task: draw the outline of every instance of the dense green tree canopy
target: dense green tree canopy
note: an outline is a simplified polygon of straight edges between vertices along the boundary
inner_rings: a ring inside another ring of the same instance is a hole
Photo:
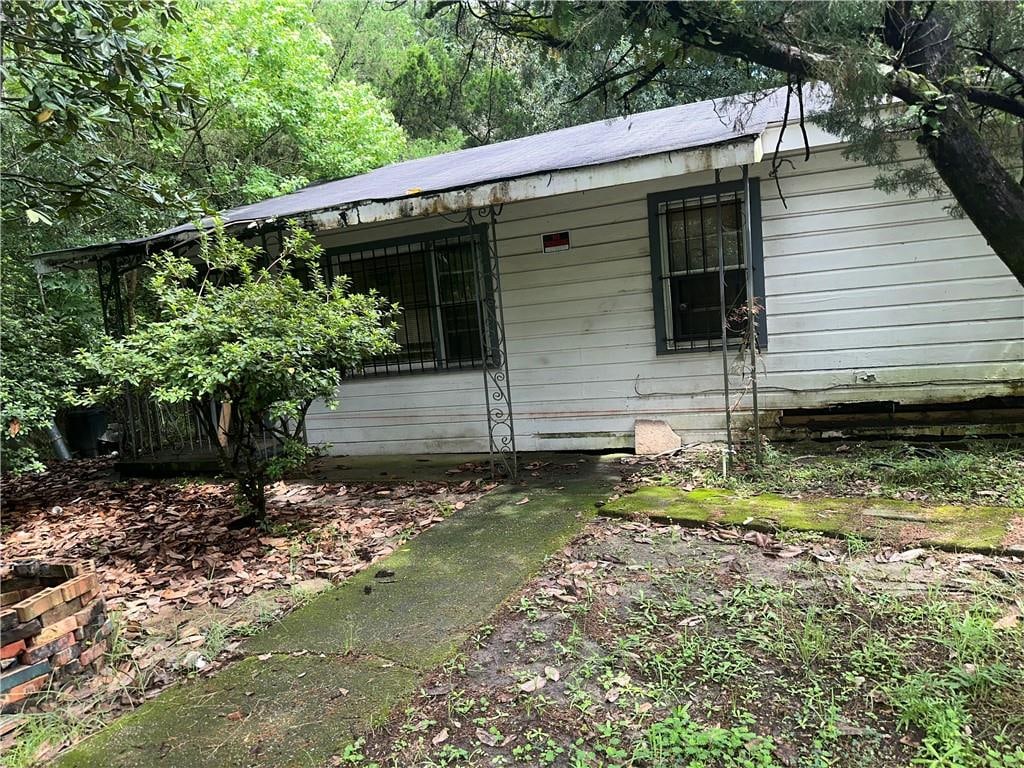
[[[158,31],[168,51],[179,61],[179,76],[201,96],[201,104],[192,106],[173,146],[163,147],[178,156],[190,183],[216,206],[261,199],[292,190],[311,181],[359,174],[401,158],[406,137],[372,87],[337,76],[331,66],[332,46],[304,0],[222,0],[212,3],[201,3],[183,10],[182,20]]]
[[[170,129],[191,99],[187,89],[175,76],[175,59],[140,34],[144,23],[160,30],[177,17],[177,9],[166,0],[126,0],[117,3],[28,0],[11,0],[3,4],[2,141],[4,219],[25,216],[30,223],[47,223],[76,209],[99,209],[115,195],[136,195],[145,201],[164,204],[166,193],[143,168],[110,151],[104,139],[116,133],[154,135]]]

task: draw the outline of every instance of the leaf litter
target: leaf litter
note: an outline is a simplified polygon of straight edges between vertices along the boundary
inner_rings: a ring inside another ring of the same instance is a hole
[[[495,485],[478,480],[376,484],[283,481],[268,486],[268,524],[265,529],[228,527],[236,516],[233,485],[219,481],[118,481],[107,458],[55,464],[47,473],[4,479],[4,514],[0,555],[5,566],[27,559],[93,560],[107,605],[117,624],[115,647],[101,673],[80,679],[32,704],[40,712],[61,712],[69,719],[98,724],[151,698],[182,674],[209,674],[239,655],[232,634],[252,634],[270,614],[274,620],[304,599],[302,595],[344,580],[393,552],[401,543],[443,521],[447,512],[463,508]],[[0,751],[17,739],[25,721],[0,737]]]

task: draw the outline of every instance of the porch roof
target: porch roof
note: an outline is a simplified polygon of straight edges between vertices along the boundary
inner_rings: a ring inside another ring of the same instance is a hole
[[[783,120],[786,104],[786,88],[769,92],[698,102],[589,123],[517,139],[389,165],[358,176],[313,184],[295,192],[220,212],[221,220],[233,230],[293,217],[311,221],[316,229],[332,229],[370,220],[380,221],[436,212],[466,210],[488,202],[501,203],[534,197],[537,185],[478,188],[546,175],[549,188],[554,175],[605,166],[611,170],[627,161],[718,146],[755,142],[769,125]],[[151,252],[193,239],[197,231],[193,223],[185,223],[149,236],[38,254],[38,261],[50,267],[69,266],[124,253]],[[581,190],[638,179],[616,176],[599,180],[594,173],[548,190],[547,194]],[[708,167],[722,167],[760,160],[759,147],[756,157],[725,154],[725,159]],[[809,91],[804,100],[808,111],[815,110],[822,100]],[[201,220],[204,228],[212,227],[211,216]],[[447,193],[461,192],[458,198],[444,199]]]

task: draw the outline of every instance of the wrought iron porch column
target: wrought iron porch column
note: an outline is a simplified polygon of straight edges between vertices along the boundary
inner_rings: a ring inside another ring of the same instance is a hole
[[[496,235],[496,224],[500,209],[492,205],[479,210],[480,217],[489,219],[490,226],[482,233],[476,233],[474,210],[467,211],[466,222],[472,234],[475,247],[474,270],[477,287],[477,305],[480,333],[485,403],[488,425],[489,454],[492,475],[496,475],[500,469],[510,479],[516,479],[518,469],[504,322],[499,260]]]

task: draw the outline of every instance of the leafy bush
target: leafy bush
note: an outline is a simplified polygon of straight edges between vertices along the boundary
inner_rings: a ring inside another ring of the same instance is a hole
[[[296,227],[286,239],[280,255],[267,266],[261,266],[262,252],[227,235],[219,223],[213,233],[202,235],[196,260],[164,253],[151,260],[154,273],[149,283],[156,298],[158,318],[143,321],[123,339],[108,339],[97,349],[80,356],[85,368],[99,375],[104,383],[85,398],[94,401],[118,396],[128,387],[164,403],[197,403],[213,401],[231,409],[226,435],[208,408],[193,408],[212,444],[217,446],[224,469],[238,481],[240,507],[250,517],[261,520],[265,517],[265,484],[305,461],[309,454],[301,439],[308,409],[314,400],[323,399],[333,408],[343,369],[358,369],[364,359],[394,350],[393,307],[377,295],[348,294],[346,279],[327,286],[319,270],[320,248],[309,233]],[[270,456],[264,443],[267,433],[281,441],[282,451]],[[296,275],[306,272],[308,286]]]
[[[54,420],[58,410],[67,403],[68,394],[81,373],[71,353],[89,338],[89,329],[95,320],[90,300],[81,290],[83,281],[73,276],[56,276],[56,283],[44,294],[30,265],[5,253],[3,261],[3,294],[0,303],[3,363],[0,367],[0,428],[3,470],[18,473],[44,469],[40,447],[47,439],[41,434]]]

